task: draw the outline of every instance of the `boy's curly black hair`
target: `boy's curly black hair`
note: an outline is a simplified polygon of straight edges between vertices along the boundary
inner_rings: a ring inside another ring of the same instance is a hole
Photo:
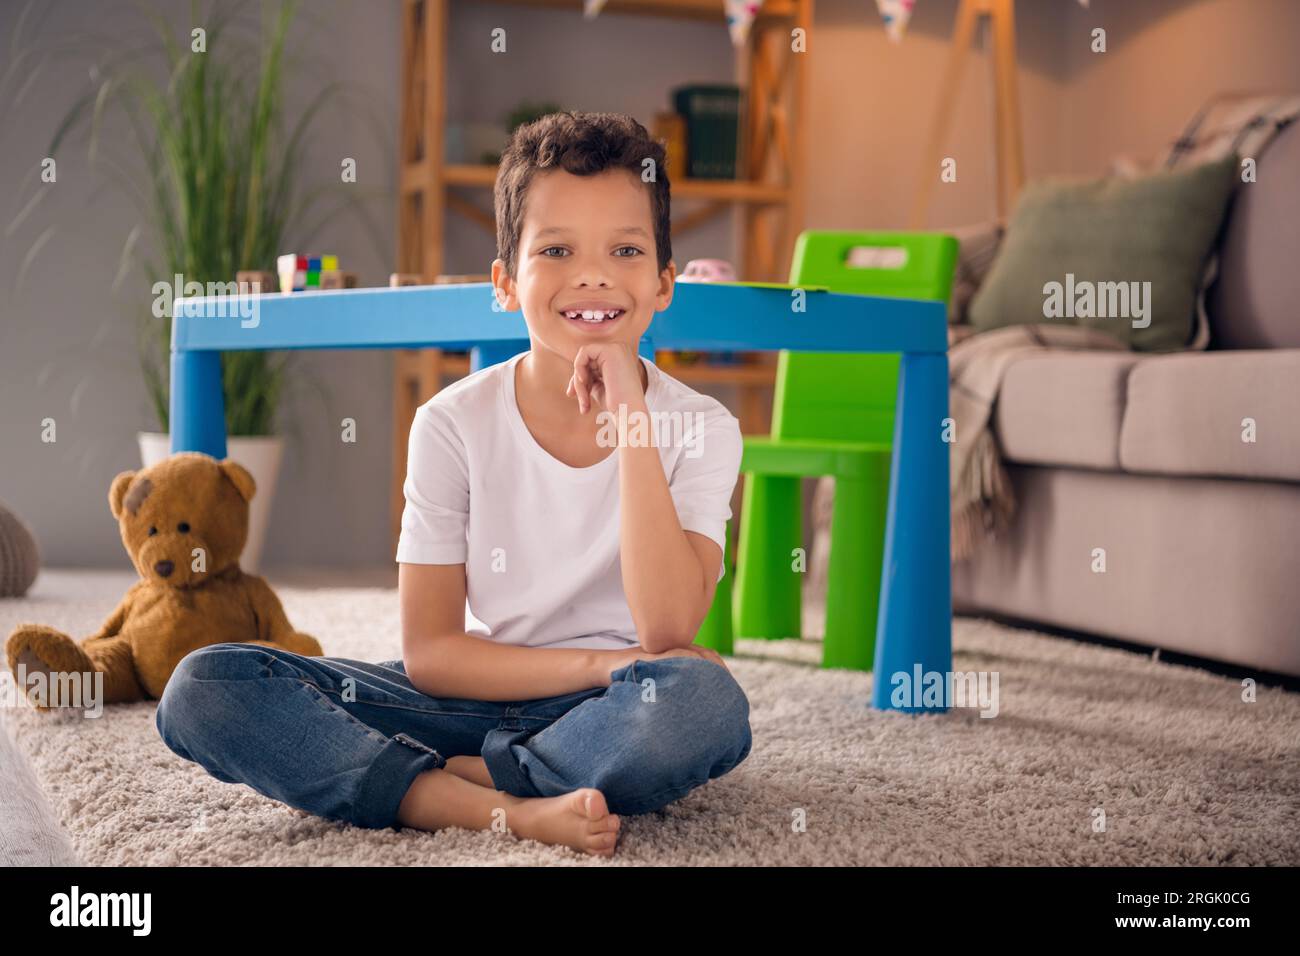
[[[659,271],[663,272],[672,256],[670,230],[670,184],[666,169],[665,147],[649,135],[645,127],[627,114],[566,111],[549,114],[516,129],[502,155],[494,190],[498,258],[504,261],[508,276],[515,279],[527,192],[535,171],[559,168],[576,175],[592,175],[608,169],[627,169],[641,178],[647,157],[654,162],[654,181],[645,183],[650,191],[652,221]]]

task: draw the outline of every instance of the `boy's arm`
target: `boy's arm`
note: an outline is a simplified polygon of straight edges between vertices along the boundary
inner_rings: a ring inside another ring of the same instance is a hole
[[[399,564],[399,595],[404,665],[413,686],[430,696],[495,701],[525,700],[563,695],[610,684],[610,673],[624,664],[625,651],[570,648],[538,648],[503,645],[464,632],[465,565]]]
[[[642,648],[651,653],[692,645],[713,601],[723,550],[706,535],[683,531],[658,449],[654,445],[636,446],[620,442],[620,554],[624,590]],[[628,421],[638,413],[650,418],[643,396],[628,403]]]

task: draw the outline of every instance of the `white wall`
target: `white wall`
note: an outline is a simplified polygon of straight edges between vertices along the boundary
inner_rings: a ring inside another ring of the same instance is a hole
[[[1068,117],[1059,164],[1064,172],[1087,174],[1100,172],[1117,153],[1144,160],[1161,154],[1210,97],[1223,91],[1280,91],[1300,94],[1300,4],[1292,0],[1139,0],[1092,0],[1090,11],[1072,11],[1068,48],[1069,80],[1064,97],[1064,110]],[[1094,25],[1106,28],[1107,53],[1094,54],[1089,45]]]

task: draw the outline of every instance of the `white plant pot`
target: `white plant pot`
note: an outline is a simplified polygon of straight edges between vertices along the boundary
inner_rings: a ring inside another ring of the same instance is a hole
[[[246,468],[256,482],[256,492],[250,503],[248,537],[239,562],[245,572],[256,574],[258,571],[283,450],[283,438],[279,436],[236,436],[227,438],[227,457]],[[165,433],[139,432],[138,437],[142,462],[146,469],[170,456],[170,435]]]

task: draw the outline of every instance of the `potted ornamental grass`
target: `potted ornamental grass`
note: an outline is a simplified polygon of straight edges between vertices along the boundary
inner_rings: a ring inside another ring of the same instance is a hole
[[[124,111],[134,135],[127,140],[141,171],[125,178],[119,163],[112,170],[135,199],[143,220],[128,235],[122,252],[144,270],[155,290],[182,283],[229,284],[240,270],[274,271],[276,259],[322,192],[301,196],[294,175],[301,169],[304,138],[316,113],[334,91],[332,84],[319,90],[286,136],[282,126],[285,47],[296,5],[287,1],[247,40],[231,29],[236,7],[219,7],[202,16],[196,3],[191,9],[192,30],[181,38],[161,15],[145,12],[153,28],[150,50],[107,59],[91,70],[91,87],[60,121],[49,154],[53,156],[72,131],[87,127],[92,164],[101,150],[105,116],[114,106]],[[247,467],[257,484],[241,566],[257,572],[282,455],[283,438],[275,433],[276,415],[289,368],[289,354],[260,350],[222,353],[221,362],[229,457]],[[169,415],[171,295],[159,310],[156,295],[150,308],[138,310],[138,352],[144,383],[161,431],[138,434],[141,457],[146,467],[170,454]]]

